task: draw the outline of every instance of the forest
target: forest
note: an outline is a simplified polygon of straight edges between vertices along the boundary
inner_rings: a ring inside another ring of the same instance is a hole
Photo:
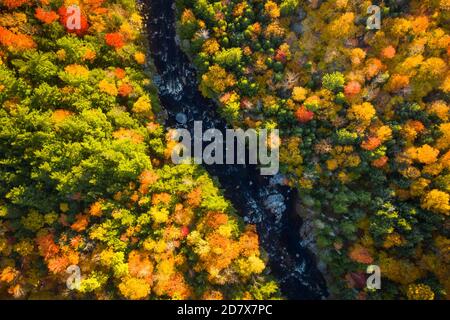
[[[257,227],[244,221],[214,178],[201,165],[173,164],[170,157],[173,148],[154,77],[157,72],[149,52],[143,8],[134,0],[0,0],[0,299],[283,299],[283,293],[268,266],[268,257],[260,242]],[[280,168],[284,185],[298,193],[298,207],[312,224],[316,262],[324,265],[329,299],[371,299],[448,300],[450,295],[450,0],[327,0],[176,0],[176,25],[181,47],[196,68],[201,95],[216,102],[220,115],[232,128],[280,130]],[[382,290],[366,288],[367,266],[380,266]],[[75,265],[81,269],[81,281],[74,291],[66,285],[68,267]],[[75,5],[81,9],[81,28],[68,29],[68,8]],[[367,24],[372,4],[380,8],[380,29],[370,29]]]
[[[0,152],[0,298],[55,299],[201,299],[264,299],[278,297],[278,285],[264,274],[265,263],[254,227],[244,224],[214,182],[200,166],[174,165],[170,162],[170,151],[159,115],[160,107],[156,90],[151,80],[152,66],[147,59],[142,17],[135,2],[130,0],[111,1],[87,0],[77,3],[83,8],[82,28],[73,32],[65,28],[65,9],[72,1],[52,1],[2,0],[0,20]],[[73,264],[79,266],[83,275],[77,290],[68,290],[66,269]]]

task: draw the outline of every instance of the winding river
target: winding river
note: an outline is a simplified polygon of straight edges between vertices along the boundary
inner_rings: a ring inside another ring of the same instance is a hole
[[[321,299],[327,295],[326,284],[316,266],[315,258],[301,243],[300,233],[301,219],[295,212],[295,191],[281,185],[282,176],[262,177],[255,166],[233,165],[205,165],[206,170],[217,179],[223,189],[225,195],[232,203],[246,222],[256,225],[262,247],[268,255],[270,272],[277,279],[284,297],[291,299]],[[168,114],[166,128],[185,128],[193,132],[194,121],[203,121],[203,130],[214,128],[224,131],[228,126],[217,113],[217,107],[214,102],[206,99],[199,93],[196,73],[188,58],[178,46],[175,27],[175,6],[173,0],[145,0],[144,7],[150,45],[151,55],[157,71],[154,81],[158,88],[161,102]]]

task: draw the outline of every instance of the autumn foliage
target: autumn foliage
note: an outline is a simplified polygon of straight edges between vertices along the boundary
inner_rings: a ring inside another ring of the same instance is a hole
[[[223,3],[212,1],[180,2],[178,30],[185,50],[199,71],[200,89],[204,96],[218,100],[220,112],[230,124],[237,127],[278,128],[282,134],[280,156],[282,172],[289,185],[297,189],[303,206],[302,214],[314,227],[318,256],[327,267],[328,285],[333,297],[363,299],[440,299],[447,298],[450,291],[449,268],[438,256],[435,240],[440,236],[448,240],[450,139],[449,108],[450,77],[448,64],[450,39],[448,1],[407,1],[408,5],[393,1],[376,2],[382,13],[381,30],[370,30],[366,25],[367,11],[374,1],[244,1]],[[369,291],[363,286],[366,264],[380,265],[389,290]]]
[[[109,33],[105,35],[105,38],[106,44],[117,49],[119,49],[124,46],[124,39],[121,33]]]
[[[163,125],[154,115],[161,111],[156,89],[143,65],[147,62],[143,32],[143,23],[135,2],[92,0],[76,1],[81,11],[81,28],[72,30],[68,27],[70,2],[38,1],[2,0],[0,4],[0,116],[1,123],[0,164],[0,299],[186,299],[219,298],[230,299],[279,297],[277,285],[264,274],[266,263],[260,251],[259,240],[255,229],[244,224],[208,174],[200,166],[176,165],[164,158],[167,142]],[[81,277],[80,287],[67,288],[68,268],[80,267]]]

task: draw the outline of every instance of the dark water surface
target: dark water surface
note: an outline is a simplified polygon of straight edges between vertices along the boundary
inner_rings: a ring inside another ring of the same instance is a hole
[[[316,267],[313,255],[302,246],[299,231],[301,220],[294,210],[295,191],[281,185],[282,176],[263,177],[255,166],[233,165],[203,165],[212,177],[216,177],[224,191],[226,198],[230,200],[245,221],[256,225],[262,246],[268,255],[271,273],[279,282],[283,295],[290,299],[319,299],[327,295],[325,284],[322,276]],[[196,73],[188,58],[179,47],[176,38],[174,0],[144,0],[151,55],[157,70],[157,75],[154,80],[157,85],[161,102],[168,113],[167,128],[186,128],[193,134],[194,121],[203,121],[203,131],[214,127],[224,133],[227,126],[217,112],[217,107],[213,101],[204,98],[199,92]],[[182,125],[176,118],[181,112],[185,117]]]

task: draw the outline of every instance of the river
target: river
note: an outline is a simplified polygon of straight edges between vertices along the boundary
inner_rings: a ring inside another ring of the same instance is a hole
[[[327,293],[325,282],[317,268],[315,257],[301,243],[300,233],[301,219],[295,211],[296,191],[282,185],[280,176],[263,177],[255,166],[235,165],[204,165],[205,169],[218,181],[226,196],[246,222],[256,225],[262,247],[267,254],[270,272],[279,283],[283,296],[289,299],[320,299],[326,297]],[[196,73],[188,58],[181,50],[176,39],[174,0],[145,0],[144,9],[152,59],[157,69],[157,74],[154,79],[159,91],[160,101],[168,113],[166,128],[185,128],[193,132],[194,121],[203,121],[203,130],[214,128],[223,131],[228,127],[217,112],[217,107],[214,102],[204,98],[199,92]]]

